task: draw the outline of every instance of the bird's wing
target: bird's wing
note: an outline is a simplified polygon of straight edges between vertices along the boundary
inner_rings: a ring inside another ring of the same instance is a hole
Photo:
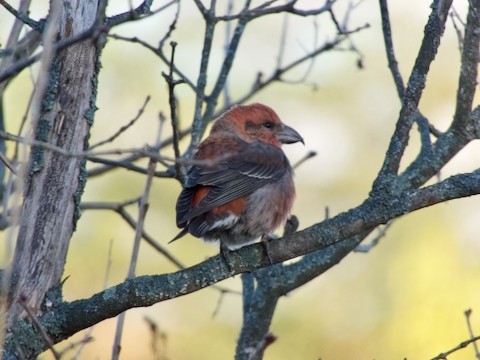
[[[193,166],[189,171],[187,184],[195,186],[187,187],[182,191],[177,203],[177,223],[180,227],[192,219],[214,208],[225,204],[238,198],[249,195],[264,185],[280,179],[290,167],[289,163],[281,149],[271,145],[259,142],[253,142],[244,147],[242,151],[211,166]],[[209,188],[207,194],[191,209],[192,200],[197,186],[205,186]]]

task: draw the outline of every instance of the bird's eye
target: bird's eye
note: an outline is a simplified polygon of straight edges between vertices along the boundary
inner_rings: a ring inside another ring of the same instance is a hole
[[[270,129],[274,128],[274,123],[271,121],[265,121],[263,124],[264,127],[268,129]]]

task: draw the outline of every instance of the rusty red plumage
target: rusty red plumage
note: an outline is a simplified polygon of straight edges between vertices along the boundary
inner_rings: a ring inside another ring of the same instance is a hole
[[[295,196],[292,168],[280,145],[304,141],[294,129],[283,124],[275,112],[270,108],[261,104],[254,104],[234,107],[218,118],[213,126],[209,136],[198,146],[193,160],[207,160],[192,166],[188,171],[185,183],[176,205],[178,227],[183,229],[175,240],[188,233],[208,241],[219,240],[222,248],[237,248],[269,234],[284,223],[288,218]]]

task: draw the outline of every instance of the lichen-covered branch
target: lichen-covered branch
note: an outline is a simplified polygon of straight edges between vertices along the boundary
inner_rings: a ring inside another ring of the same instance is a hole
[[[156,303],[188,294],[214,284],[235,274],[254,271],[270,265],[262,244],[253,244],[228,254],[228,266],[222,256],[218,255],[192,267],[170,274],[143,276],[128,280],[94,295],[88,299],[66,302],[56,299],[51,308],[42,316],[38,320],[54,343],[60,342],[79,331],[131,308],[150,306]],[[453,176],[437,184],[420,189],[409,190],[397,195],[386,194],[382,197],[368,198],[362,205],[301,231],[269,243],[269,255],[273,263],[279,263],[320,250],[316,258],[324,263],[325,270],[337,263],[358,244],[357,236],[402,215],[445,201],[480,194],[480,168],[472,173]],[[24,353],[36,355],[47,347],[33,325],[23,320],[19,320],[11,327],[5,348],[7,352],[15,353],[16,347],[21,346]],[[18,339],[31,338],[30,344],[17,344]]]
[[[427,76],[430,66],[436,55],[445,27],[445,23],[452,0],[437,1],[432,4],[432,11],[425,27],[425,34],[414,65],[409,78],[402,102],[402,106],[395,130],[390,142],[383,165],[378,178],[375,180],[374,189],[380,187],[384,190],[383,183],[392,175],[396,175],[404,152],[408,142],[410,130],[414,122],[419,101],[426,83]]]

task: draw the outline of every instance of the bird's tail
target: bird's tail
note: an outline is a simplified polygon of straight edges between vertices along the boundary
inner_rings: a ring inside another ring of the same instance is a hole
[[[168,244],[169,244],[181,238],[187,234],[189,229],[185,228],[181,230],[173,239],[168,242]]]

